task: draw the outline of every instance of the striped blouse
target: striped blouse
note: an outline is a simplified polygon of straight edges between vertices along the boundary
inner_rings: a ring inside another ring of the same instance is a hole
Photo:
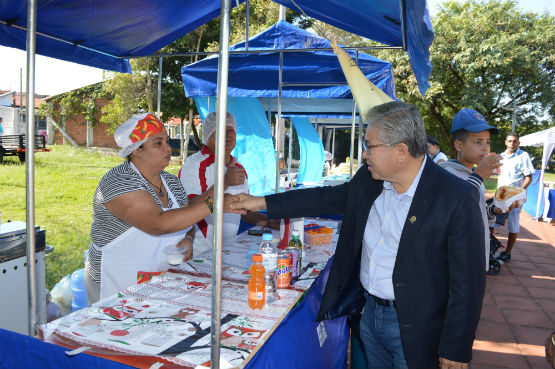
[[[164,207],[151,185],[139,174],[133,169],[128,161],[126,161],[108,171],[100,181],[95,193],[93,201],[93,221],[91,227],[91,234],[92,242],[96,247],[91,246],[89,252],[89,272],[91,276],[95,281],[100,282],[101,252],[101,248],[115,239],[132,227],[131,225],[113,215],[103,204],[120,195],[131,192],[145,190],[149,192],[160,207]],[[186,193],[181,183],[177,177],[163,170],[160,174],[175,197],[180,207],[188,204]],[[170,196],[168,207],[174,206]]]

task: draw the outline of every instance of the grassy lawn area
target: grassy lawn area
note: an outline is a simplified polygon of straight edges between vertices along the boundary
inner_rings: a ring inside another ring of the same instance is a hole
[[[84,266],[83,252],[90,246],[90,228],[92,220],[92,200],[99,181],[108,170],[122,162],[122,159],[114,155],[89,152],[81,148],[55,145],[50,147],[53,151],[46,153],[38,153],[35,157],[35,212],[36,224],[46,230],[46,242],[56,249],[46,258],[46,285],[49,290],[64,276]],[[4,164],[0,164],[0,203],[1,221],[26,221],[25,165],[20,163],[16,157],[4,157]],[[179,167],[175,165],[166,169],[176,175]]]

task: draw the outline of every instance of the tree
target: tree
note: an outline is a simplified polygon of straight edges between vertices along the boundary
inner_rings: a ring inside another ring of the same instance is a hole
[[[102,113],[101,122],[109,125],[109,131],[113,133],[118,126],[140,110],[147,111],[154,111],[154,97],[156,92],[153,88],[153,80],[151,72],[152,58],[132,59],[130,62],[134,72],[133,74],[129,74],[110,72],[106,74],[103,88],[107,95],[111,97],[111,102],[102,108]]]
[[[443,3],[439,12],[432,20],[435,36],[430,52],[433,69],[430,79],[431,86],[423,98],[419,93],[415,79],[406,53],[388,50],[375,50],[371,54],[393,63],[397,94],[401,100],[417,105],[425,120],[428,132],[437,136],[445,147],[450,146],[451,157],[455,155],[450,136],[451,123],[455,114],[462,108],[472,108],[481,112],[490,123],[496,126],[506,134],[511,130],[512,108],[516,101],[518,123],[516,129],[522,135],[547,127],[555,116],[555,54],[552,49],[555,42],[555,22],[552,16],[520,11],[513,0],[506,1],[490,0],[484,3],[470,0],[463,3],[452,1]],[[493,152],[503,150],[504,133],[493,138]],[[358,42],[370,45],[375,43],[358,38]]]

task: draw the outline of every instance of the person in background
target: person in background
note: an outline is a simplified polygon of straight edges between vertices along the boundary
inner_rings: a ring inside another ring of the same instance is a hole
[[[501,172],[498,178],[498,188],[502,186],[513,186],[525,189],[530,185],[532,179],[532,175],[535,171],[532,162],[528,153],[519,148],[519,136],[516,132],[512,132],[507,135],[505,142],[507,149],[501,154],[503,158],[502,163]],[[508,239],[506,251],[502,252],[496,259],[506,261],[511,261],[511,253],[516,242],[520,227],[519,219],[522,208],[519,207],[512,210],[507,219],[508,232]]]
[[[377,105],[366,114],[368,127],[364,141],[364,157],[366,162],[351,180],[342,185],[292,191],[263,197],[255,197],[243,194],[238,195],[240,200],[231,204],[232,208],[253,210],[266,208],[270,218],[310,216],[337,213],[344,214],[336,251],[318,315],[319,321],[359,312],[364,307],[360,324],[361,335],[370,368],[464,368],[471,359],[475,332],[479,319],[485,287],[484,230],[480,211],[479,194],[475,187],[442,169],[427,158],[425,144],[426,133],[423,121],[415,106],[398,101]]]
[[[440,143],[438,139],[436,137],[432,136],[428,136],[426,140],[426,149],[428,154],[433,161],[434,162],[438,164],[442,162],[447,161],[448,159],[446,155],[440,151]]]
[[[113,168],[105,174],[99,183],[93,199],[93,219],[91,227],[91,243],[85,269],[85,282],[89,305],[136,283],[138,272],[155,272],[167,269],[166,259],[162,251],[167,246],[186,247],[184,259],[190,258],[193,252],[194,224],[201,219],[212,213],[212,199],[208,196],[189,202],[186,193],[177,177],[164,170],[170,162],[171,152],[168,136],[161,122],[151,113],[136,115],[122,124],[114,134],[115,141],[120,148],[119,156],[126,159],[123,163]],[[229,205],[234,196],[227,195],[224,199],[224,211],[231,211]]]
[[[496,216],[502,213],[501,209],[497,208],[492,204],[486,205],[484,180],[492,174],[493,170],[497,169],[500,165],[501,155],[490,155],[490,135],[499,133],[498,129],[489,125],[483,115],[472,109],[463,109],[455,115],[452,125],[451,131],[453,138],[454,146],[457,152],[457,158],[438,164],[443,168],[455,175],[467,181],[478,189],[480,193],[480,201],[481,217],[484,227],[486,271],[489,271],[490,245],[489,225],[488,219]]]
[[[179,178],[188,195],[189,199],[193,199],[200,195],[205,196],[212,196],[213,192],[216,137],[216,112],[210,112],[203,123],[202,136],[203,146],[200,151],[190,156],[184,164],[179,173]],[[225,177],[224,182],[225,193],[234,194],[249,192],[246,171],[231,154],[236,144],[236,122],[234,116],[230,113],[226,113]],[[223,241],[232,239],[237,235],[241,219],[250,224],[266,227],[279,228],[279,221],[269,221],[267,217],[257,212],[248,212],[244,215],[229,213],[223,215]],[[195,234],[195,247],[194,252],[195,256],[206,250],[212,250],[213,234],[213,219],[210,215],[196,223],[197,232]]]
[[[4,118],[0,117],[0,136],[4,135],[3,134],[3,124],[2,126],[3,119]]]

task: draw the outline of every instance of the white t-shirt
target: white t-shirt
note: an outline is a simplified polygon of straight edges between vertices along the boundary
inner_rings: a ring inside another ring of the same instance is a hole
[[[187,158],[185,163],[179,173],[179,178],[185,189],[188,197],[190,199],[203,193],[214,184],[214,165],[215,157],[205,145],[201,150]],[[213,217],[210,215],[197,223],[195,237],[193,245],[194,257],[204,251],[212,249],[213,231]],[[223,241],[233,239],[237,234],[239,227],[241,215],[232,213],[225,213],[223,216]],[[249,193],[248,188],[248,182],[246,178],[243,185],[231,186],[226,189],[225,193],[235,194],[242,193]],[[240,164],[236,163],[237,167],[243,168]]]
[[[435,163],[436,163],[440,160],[447,161],[448,159],[446,155],[440,151],[434,156],[433,161]]]

